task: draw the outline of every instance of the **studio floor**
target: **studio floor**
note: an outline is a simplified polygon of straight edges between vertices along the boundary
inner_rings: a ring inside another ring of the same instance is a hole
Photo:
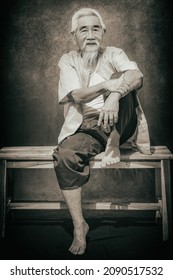
[[[61,215],[54,213],[40,213],[40,214],[33,212],[28,213],[24,212],[20,216],[16,213],[8,219],[5,238],[1,240],[0,248],[1,260],[15,259],[51,260],[73,260],[77,259],[86,260],[109,260],[113,259],[117,260],[152,259],[165,260],[173,258],[172,245],[172,237],[169,241],[163,242],[162,239],[162,232],[161,223],[156,223],[152,216],[146,217],[116,217],[102,213],[95,218],[94,213],[90,213],[86,219],[90,227],[90,231],[87,240],[88,246],[85,254],[81,256],[72,255],[68,250],[72,240],[73,227],[70,219],[67,214]]]

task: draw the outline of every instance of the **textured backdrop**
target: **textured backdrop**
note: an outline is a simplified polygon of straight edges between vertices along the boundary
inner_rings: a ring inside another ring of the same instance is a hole
[[[78,0],[67,0],[63,1],[53,0],[9,0],[4,2],[1,12],[1,75],[2,79],[1,88],[1,145],[56,145],[59,132],[63,122],[63,112],[62,107],[58,105],[57,93],[59,72],[57,64],[62,54],[75,48],[69,34],[71,17],[76,10],[83,7],[89,7],[97,9],[104,18],[107,28],[107,32],[104,39],[105,44],[123,48],[130,58],[136,61],[144,76],[144,86],[138,93],[148,121],[152,145],[168,145],[172,150],[173,146],[172,127],[172,76],[170,72],[171,66],[171,21],[170,8],[167,1],[161,0],[90,0],[86,1]],[[91,179],[84,191],[88,198],[107,197],[114,192],[115,198],[120,197],[146,199],[152,199],[153,195],[152,185],[153,181],[153,175],[151,171],[117,171],[113,175],[112,171],[92,172]],[[53,170],[39,171],[17,171],[14,176],[15,180],[15,197],[21,199],[59,199],[58,185]],[[110,176],[109,185],[107,180],[106,174]],[[33,179],[31,183],[31,174]]]

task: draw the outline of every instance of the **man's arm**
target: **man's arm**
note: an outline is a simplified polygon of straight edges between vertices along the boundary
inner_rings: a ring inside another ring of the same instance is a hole
[[[108,81],[104,82],[106,83],[105,87],[111,92],[116,92],[120,93],[121,97],[125,96],[127,94],[131,91],[135,89],[138,90],[142,85],[142,75],[140,71],[138,70],[129,70],[124,73],[124,76],[121,84],[117,87],[116,83],[116,79],[112,79]]]
[[[142,84],[142,76],[139,70],[129,70],[124,73],[124,78],[122,82],[118,88],[117,87],[117,79],[111,79],[107,81],[105,81],[94,86],[81,88],[73,90],[69,95],[70,99],[72,99],[74,103],[80,104],[81,103],[86,103],[91,101],[98,96],[102,94],[106,91],[112,92],[109,97],[112,96],[112,100],[114,95],[115,97],[115,93],[119,93],[120,98],[121,97],[125,96],[129,92],[135,89],[139,89]]]
[[[96,85],[88,87],[85,87],[73,90],[69,95],[70,100],[77,104],[90,102],[91,101],[97,97],[102,94],[107,90],[105,82],[103,82]]]
[[[106,83],[105,88],[106,86],[107,90],[111,92],[107,99],[106,100],[104,105],[101,110],[99,117],[98,124],[99,126],[103,122],[105,128],[107,128],[108,123],[111,126],[118,121],[119,104],[119,100],[130,92],[135,89],[139,89],[142,85],[142,75],[140,71],[138,70],[129,70],[124,73],[124,77],[119,87],[117,88],[116,82],[115,78],[105,82]]]

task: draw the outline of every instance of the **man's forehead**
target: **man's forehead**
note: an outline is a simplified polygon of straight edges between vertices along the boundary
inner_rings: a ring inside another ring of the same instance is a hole
[[[89,15],[87,16],[81,16],[78,20],[78,28],[82,27],[83,26],[91,26],[100,25],[100,22],[98,17],[94,15]]]

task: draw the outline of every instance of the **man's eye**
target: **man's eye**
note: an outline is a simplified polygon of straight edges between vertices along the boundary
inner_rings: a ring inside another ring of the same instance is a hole
[[[81,31],[82,33],[86,33],[87,31],[87,29],[82,29]]]
[[[93,30],[94,33],[99,33],[97,34],[101,33],[101,28],[99,27],[95,27]]]

